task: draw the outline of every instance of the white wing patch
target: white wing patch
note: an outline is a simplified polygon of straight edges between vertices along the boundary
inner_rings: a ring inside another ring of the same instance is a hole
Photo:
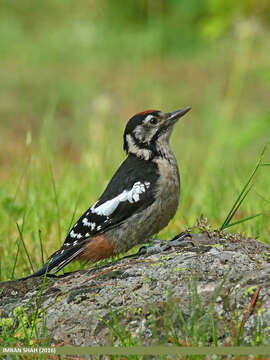
[[[82,220],[83,225],[89,227],[91,227],[92,232],[95,228],[96,226],[96,223],[94,222],[89,222],[87,218],[88,217],[84,217]]]
[[[71,238],[78,238],[78,239],[82,238],[82,237],[81,233],[75,233],[73,229],[72,229],[69,235],[70,235]]]
[[[130,203],[137,202],[140,200],[140,194],[144,193],[150,186],[150,182],[146,182],[142,183],[138,181],[138,182],[135,183],[130,191],[125,190],[120,194],[114,198],[110,200],[107,201],[101,205],[96,208],[95,207],[95,203],[91,208],[91,212],[103,216],[110,216],[116,209],[120,203],[125,201],[129,201]]]

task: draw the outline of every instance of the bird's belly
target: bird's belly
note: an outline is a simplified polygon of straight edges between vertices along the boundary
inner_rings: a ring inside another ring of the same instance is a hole
[[[160,184],[159,190],[157,194],[157,201],[153,204],[153,208],[152,210],[154,219],[152,227],[153,231],[152,235],[159,232],[161,230],[166,226],[176,213],[179,202],[180,190],[180,183],[178,173],[173,175],[169,172],[166,180],[163,176],[163,184]]]

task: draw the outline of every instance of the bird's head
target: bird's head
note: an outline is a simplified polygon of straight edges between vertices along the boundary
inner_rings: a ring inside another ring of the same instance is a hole
[[[124,133],[124,149],[127,154],[133,154],[141,158],[148,160],[159,154],[163,147],[168,146],[170,137],[174,124],[191,109],[191,107],[187,107],[170,113],[164,113],[158,110],[149,110],[141,112],[133,116],[127,123]]]

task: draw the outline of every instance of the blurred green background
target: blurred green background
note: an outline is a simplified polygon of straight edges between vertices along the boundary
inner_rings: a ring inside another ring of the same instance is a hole
[[[178,124],[172,137],[172,145],[179,163],[182,179],[181,205],[175,218],[160,235],[168,239],[188,226],[193,226],[201,215],[206,217],[213,228],[219,228],[253,169],[263,148],[270,138],[270,115],[269,108],[270,86],[270,2],[266,0],[233,1],[229,0],[143,0],[23,1],[2,0],[0,4],[0,274],[0,280],[27,274],[32,270],[23,245],[28,249],[33,266],[36,270],[46,258],[61,245],[72,222],[96,200],[123,159],[122,134],[127,120],[134,114],[149,108],[172,111],[184,106],[192,106],[192,112]],[[235,217],[235,221],[261,212],[265,215],[229,229],[270,242],[270,166],[263,166],[257,172],[254,186]],[[270,152],[267,148],[263,161],[270,164]],[[71,264],[69,270],[79,267]]]

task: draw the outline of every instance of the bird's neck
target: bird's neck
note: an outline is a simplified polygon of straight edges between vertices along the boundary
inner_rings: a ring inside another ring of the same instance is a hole
[[[169,137],[162,136],[156,140],[154,144],[144,144],[142,147],[142,144],[136,143],[135,139],[130,135],[127,136],[128,148],[128,155],[132,155],[144,160],[149,161],[158,159],[162,159],[167,160],[171,162],[175,160],[175,158],[169,144]]]
[[[171,149],[169,142],[169,138],[161,137],[155,142],[155,158],[158,159],[162,159],[166,160],[170,162],[175,162],[175,157],[173,152]]]
[[[127,154],[129,155],[133,155],[141,159],[146,160],[151,160],[153,157],[153,150],[147,145],[145,144],[143,147],[141,143],[136,142],[135,138],[130,135],[127,135],[126,138],[126,144]]]

